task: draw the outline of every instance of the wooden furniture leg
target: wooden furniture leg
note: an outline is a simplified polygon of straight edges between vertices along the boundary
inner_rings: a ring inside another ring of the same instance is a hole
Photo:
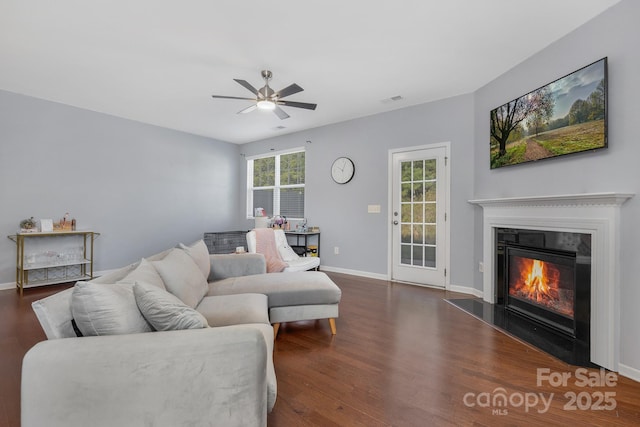
[[[279,329],[280,325],[280,323],[275,323],[274,325],[273,323],[274,339],[275,340],[278,334]]]
[[[329,318],[329,323],[331,330],[332,334],[335,335],[336,335],[336,329],[335,318]]]

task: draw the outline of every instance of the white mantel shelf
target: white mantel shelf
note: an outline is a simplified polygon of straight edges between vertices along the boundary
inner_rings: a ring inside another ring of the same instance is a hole
[[[604,192],[606,193],[590,193],[559,195],[537,196],[514,197],[468,200],[469,203],[484,207],[489,206],[567,206],[594,205],[621,205],[636,194],[633,193]]]
[[[472,204],[481,206],[483,210],[483,300],[494,304],[496,276],[495,265],[495,229],[500,228],[515,228],[589,234],[592,240],[591,255],[591,311],[590,350],[592,362],[614,371],[618,370],[620,347],[620,237],[620,210],[622,205],[635,194],[625,192],[605,192],[562,195],[499,198],[468,200]]]

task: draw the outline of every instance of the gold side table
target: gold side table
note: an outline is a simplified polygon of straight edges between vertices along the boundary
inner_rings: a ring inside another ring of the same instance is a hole
[[[70,231],[18,233],[6,237],[16,243],[16,287],[22,297],[25,286],[41,286],[80,280],[93,280],[94,246],[94,240],[101,234],[93,231],[75,231]],[[70,250],[68,243],[73,241],[73,236],[77,236],[77,245]],[[67,237],[67,246],[63,245],[62,237]],[[39,253],[34,249],[38,246],[42,249]]]

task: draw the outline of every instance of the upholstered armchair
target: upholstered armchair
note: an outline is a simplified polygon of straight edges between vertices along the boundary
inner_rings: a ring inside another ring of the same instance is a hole
[[[320,263],[320,257],[299,257],[296,253],[289,245],[284,231],[280,229],[258,229],[260,231],[252,230],[247,233],[247,244],[249,253],[262,253],[267,258],[275,256],[280,258],[286,265],[282,271],[287,272],[314,270],[318,270]],[[269,241],[265,242],[257,242],[258,236],[263,236]],[[273,242],[275,249],[269,247]],[[266,263],[270,264],[268,258]],[[269,236],[272,232],[273,236]]]

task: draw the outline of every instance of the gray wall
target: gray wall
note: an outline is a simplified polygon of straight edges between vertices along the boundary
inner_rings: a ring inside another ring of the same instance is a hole
[[[640,146],[638,142],[638,118],[640,114],[640,57],[637,46],[640,35],[640,27],[637,23],[640,13],[640,2],[625,0],[482,88],[475,93],[475,198],[482,198],[599,192],[632,192],[638,194],[621,208],[622,237],[621,287],[621,363],[640,370],[640,311],[637,307],[640,296],[638,281],[640,266],[636,258],[640,252],[640,228],[636,226],[640,213]],[[496,170],[489,170],[489,111],[496,107],[605,56],[608,57],[609,149]],[[481,209],[476,215],[475,262],[480,261],[482,254]],[[476,287],[481,288],[481,275],[475,274]]]
[[[96,241],[96,269],[100,271],[119,267],[181,242],[190,242],[202,237],[203,231],[233,229],[237,224],[239,186],[238,182],[240,159],[238,146],[11,93],[0,91],[0,229],[9,235],[17,230],[21,219],[31,217],[60,219],[67,211],[78,220],[78,228],[90,228],[102,234]],[[15,280],[15,244],[3,237],[0,241],[0,285]]]
[[[473,286],[473,246],[474,226],[473,208],[466,202],[473,197],[473,96],[466,95],[322,127],[306,131],[243,145],[240,151],[247,155],[267,153],[272,149],[278,150],[305,145],[307,151],[306,188],[306,212],[309,224],[321,227],[321,256],[323,265],[335,268],[383,275],[387,275],[388,247],[388,159],[389,149],[416,146],[447,141],[451,143],[451,251],[452,255],[451,284],[469,287]],[[354,161],[356,170],[354,179],[346,185],[337,185],[330,177],[330,165],[339,156],[348,156]],[[370,204],[381,204],[381,214],[369,214],[366,207]],[[334,255],[333,246],[340,247],[340,255]],[[253,223],[247,222],[245,227],[251,227]]]

